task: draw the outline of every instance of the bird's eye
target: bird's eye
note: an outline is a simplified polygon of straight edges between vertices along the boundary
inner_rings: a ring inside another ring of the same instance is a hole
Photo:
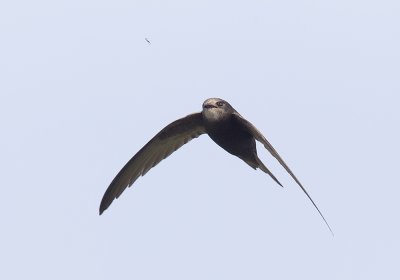
[[[219,107],[223,106],[223,102],[221,101],[220,101],[215,104]]]

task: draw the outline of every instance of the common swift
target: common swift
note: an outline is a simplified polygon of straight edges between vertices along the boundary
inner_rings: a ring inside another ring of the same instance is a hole
[[[283,186],[266,166],[261,161],[257,155],[256,144],[255,140],[261,142],[264,146],[278,161],[300,187],[312,203],[332,233],[333,233],[329,225],[321,212],[311,197],[297,178],[277,152],[256,127],[244,118],[227,102],[218,98],[211,98],[204,101],[202,108],[202,112],[194,113],[170,123],[157,134],[131,158],[113,180],[107,189],[102,199],[99,210],[100,215],[109,207],[113,200],[119,197],[126,188],[131,186],[136,181],[139,176],[144,176],[149,170],[182,146],[193,139],[198,137],[203,134],[208,134],[210,138],[222,148],[231,154],[237,156],[254,169],[258,168],[269,175],[278,185]]]

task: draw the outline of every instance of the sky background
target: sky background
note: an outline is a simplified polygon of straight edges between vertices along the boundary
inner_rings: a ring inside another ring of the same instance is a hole
[[[0,279],[338,279],[400,279],[400,184],[398,179],[400,150],[400,5],[398,1],[148,1],[3,1],[0,5],[0,154],[1,182]],[[308,190],[335,232],[333,237],[312,205],[293,180],[259,144],[259,155],[286,187],[282,190],[263,171],[255,171],[217,146],[205,135],[192,141],[135,182],[102,216],[97,215],[99,203],[110,182],[127,161],[165,125],[192,112],[200,111],[202,102],[211,96],[225,99],[264,133]]]

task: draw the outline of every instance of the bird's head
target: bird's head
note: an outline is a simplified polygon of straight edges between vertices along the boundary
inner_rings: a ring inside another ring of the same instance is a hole
[[[205,118],[210,121],[216,121],[228,118],[234,111],[233,107],[227,102],[219,98],[210,98],[206,100],[205,100],[202,107],[203,107],[202,113]]]

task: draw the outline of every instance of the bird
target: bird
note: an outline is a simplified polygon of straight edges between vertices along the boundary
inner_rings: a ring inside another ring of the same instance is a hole
[[[281,165],[289,174],[300,187],[316,209],[333,235],[331,227],[311,197],[301,183],[278,153],[270,143],[255,126],[243,117],[225,100],[218,98],[209,98],[203,102],[201,112],[190,114],[171,123],[164,128],[158,133],[133,156],[120,171],[112,181],[106,191],[101,201],[99,211],[100,215],[110,206],[113,200],[119,198],[123,191],[137,180],[139,176],[143,176],[152,168],[175,151],[185,144],[203,134],[207,134],[219,146],[229,153],[241,159],[253,169],[260,169],[271,177],[279,186],[284,187],[281,183],[263,163],[257,155],[256,140],[263,144],[265,148]]]
[[[145,38],[145,40],[149,43],[147,44],[151,44],[151,43],[148,38]]]

